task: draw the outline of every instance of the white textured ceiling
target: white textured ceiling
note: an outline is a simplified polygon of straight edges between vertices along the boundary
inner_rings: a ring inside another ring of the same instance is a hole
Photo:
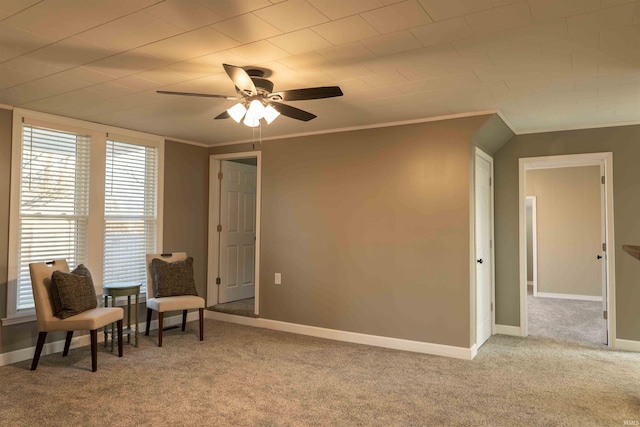
[[[272,125],[262,127],[262,137],[268,137],[433,117],[475,111],[498,110],[517,133],[614,125],[640,122],[640,2],[621,0],[167,0],[0,0],[0,103],[212,145],[251,138],[253,130],[229,120],[212,120],[233,103],[220,99],[156,95],[156,89],[234,95],[234,87],[222,69],[222,63],[271,69],[276,91],[314,86],[339,85],[345,93],[344,97],[289,103],[319,116],[307,123],[280,116]]]

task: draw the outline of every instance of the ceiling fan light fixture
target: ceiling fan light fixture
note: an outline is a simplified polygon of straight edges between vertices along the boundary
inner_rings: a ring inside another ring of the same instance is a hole
[[[248,113],[245,117],[243,122],[246,126],[251,127],[255,127],[259,126],[260,122],[260,119],[251,117]]]
[[[264,110],[264,120],[268,123],[266,124],[271,124],[280,114],[273,106],[269,105],[266,106]]]
[[[241,121],[247,111],[245,107],[242,103],[238,103],[226,110],[231,118],[238,123]]]
[[[265,108],[260,100],[255,99],[250,102],[246,115],[248,117],[252,120],[254,119],[259,120],[264,117]]]

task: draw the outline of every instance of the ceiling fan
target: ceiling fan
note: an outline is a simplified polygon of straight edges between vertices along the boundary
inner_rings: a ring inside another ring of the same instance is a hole
[[[163,91],[156,91],[160,94],[220,98],[232,101],[240,101],[219,115],[214,119],[226,119],[230,117],[238,123],[244,118],[243,123],[251,128],[260,125],[260,119],[264,119],[269,124],[281,114],[302,121],[309,121],[318,116],[306,111],[281,103],[280,101],[289,101],[310,100],[342,96],[344,92],[337,86],[316,87],[273,92],[273,82],[265,78],[265,72],[260,69],[247,69],[227,64],[223,64],[225,71],[235,85],[237,96],[230,96],[198,93]]]

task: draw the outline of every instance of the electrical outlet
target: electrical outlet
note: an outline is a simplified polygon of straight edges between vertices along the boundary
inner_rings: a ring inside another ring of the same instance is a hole
[[[281,284],[281,273],[275,273],[275,284]]]

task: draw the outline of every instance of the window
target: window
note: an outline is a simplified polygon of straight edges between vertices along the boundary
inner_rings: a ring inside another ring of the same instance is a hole
[[[154,252],[156,247],[156,228],[157,148],[109,140],[107,142],[106,157],[104,231],[104,266],[103,283],[109,283],[127,281],[146,283],[146,265],[145,254]]]
[[[21,168],[19,210],[18,275],[17,311],[34,307],[28,263],[39,261],[65,258],[73,268],[78,264],[87,262],[87,252],[89,205],[88,197],[89,179],[89,158],[90,136],[25,125],[22,132]]]
[[[101,286],[106,283],[136,281],[146,284],[146,254],[160,251],[162,247],[162,180],[164,141],[161,137],[15,108],[14,113],[12,151],[7,307],[7,316],[1,323],[6,326],[35,319],[29,269],[29,263],[65,258],[72,269],[82,262],[91,270],[97,293],[101,294]]]

